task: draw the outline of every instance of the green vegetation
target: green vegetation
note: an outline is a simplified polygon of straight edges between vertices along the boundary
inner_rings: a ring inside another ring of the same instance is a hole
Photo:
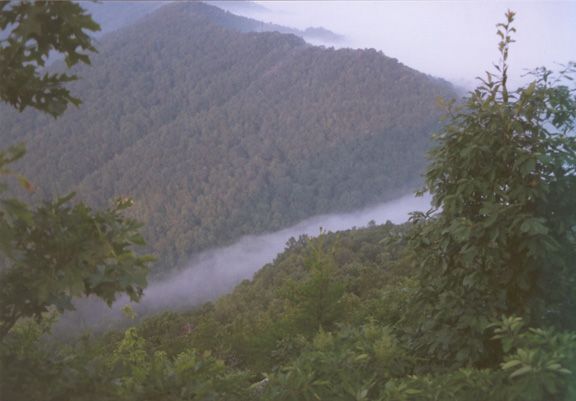
[[[436,98],[455,96],[450,84],[417,72],[373,50],[329,49],[310,46],[295,36],[276,33],[239,33],[234,22],[247,23],[214,7],[197,3],[169,4],[132,26],[103,39],[91,66],[74,70],[82,78],[71,87],[84,104],[54,120],[36,113],[0,113],[3,124],[0,140],[4,143],[27,141],[29,158],[17,167],[39,185],[38,198],[73,191],[89,203],[103,206],[116,197],[131,196],[135,201],[131,216],[145,223],[144,234],[151,252],[158,256],[155,276],[185,265],[194,252],[233,241],[243,235],[279,229],[316,214],[349,210],[402,195],[416,187],[433,131],[439,126]]]
[[[13,171],[8,166],[24,156],[24,146],[14,146],[0,152],[0,175],[9,180],[0,184],[0,340],[4,338],[22,319],[31,318],[41,321],[47,313],[72,309],[72,297],[94,295],[111,304],[119,293],[127,293],[132,300],[139,300],[145,286],[150,258],[135,255],[132,250],[133,245],[144,245],[137,222],[122,216],[122,211],[132,204],[130,199],[119,199],[114,207],[97,212],[82,203],[72,204],[73,194],[37,205],[32,205],[7,193],[11,178],[16,178],[27,191],[34,191],[27,179]],[[21,111],[29,106],[56,117],[63,113],[69,103],[79,103],[63,85],[76,78],[65,74],[41,76],[40,69],[52,50],[63,55],[69,67],[80,61],[89,64],[89,56],[78,51],[95,51],[85,31],[99,28],[77,3],[0,3],[0,29],[9,33],[0,43],[0,98]]]
[[[443,365],[460,366],[473,362],[490,367],[500,358],[499,350],[490,345],[490,333],[486,331],[486,325],[500,316],[521,316],[526,324],[542,327],[553,325],[559,329],[576,330],[574,287],[576,283],[576,271],[573,265],[576,250],[574,232],[576,225],[576,141],[573,134],[576,106],[574,92],[564,85],[555,86],[552,73],[544,69],[534,72],[534,82],[512,93],[507,88],[508,53],[511,42],[513,13],[509,13],[507,23],[499,25],[501,59],[496,75],[488,74],[483,84],[472,93],[461,110],[450,110],[451,120],[438,139],[439,145],[432,153],[432,161],[426,175],[426,190],[433,194],[434,211],[442,210],[437,216],[417,215],[413,217],[422,221],[410,235],[409,247],[418,257],[418,277],[422,285],[411,305],[415,311],[405,318],[419,324],[407,333],[416,347]]]
[[[1,38],[0,55],[0,99],[21,111],[29,106],[50,114],[55,117],[61,114],[70,103],[78,105],[80,100],[72,97],[63,84],[77,79],[75,75],[40,72],[52,50],[64,55],[67,67],[71,67],[81,62],[89,65],[90,61],[87,51],[95,51],[87,31],[96,31],[100,28],[78,4],[66,1],[64,2],[21,2],[13,4],[6,2],[0,2],[0,33],[9,32],[9,36]]]
[[[39,319],[22,319],[3,337],[0,352],[0,394],[8,400],[130,400],[393,401],[484,400],[507,401],[571,401],[576,399],[576,322],[574,318],[576,273],[572,264],[576,247],[576,139],[573,134],[576,117],[576,92],[545,69],[536,71],[534,82],[513,92],[507,88],[508,51],[512,40],[514,14],[509,11],[505,24],[499,24],[501,63],[460,106],[449,105],[449,120],[438,138],[426,176],[426,190],[433,194],[433,211],[414,214],[412,221],[401,226],[387,224],[339,233],[323,233],[317,238],[290,239],[287,249],[249,281],[242,282],[230,295],[186,313],[167,312],[150,318],[123,332],[111,332],[98,337],[87,335],[70,344],[43,337],[55,316],[39,315]],[[28,215],[4,201],[4,216],[30,224],[41,225],[43,213]],[[75,233],[84,226],[73,218],[64,233]],[[19,255],[39,249],[36,245],[23,247]],[[66,208],[65,216],[76,216],[75,208]],[[31,276],[43,284],[46,278],[33,272]]]

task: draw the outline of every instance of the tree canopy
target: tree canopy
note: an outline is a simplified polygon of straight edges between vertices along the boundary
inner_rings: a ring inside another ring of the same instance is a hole
[[[72,204],[73,193],[39,205],[31,205],[8,191],[11,178],[17,178],[22,186],[30,192],[35,190],[28,180],[10,169],[9,165],[22,157],[26,151],[21,144],[0,152],[0,175],[9,181],[1,182],[0,193],[0,339],[4,338],[21,318],[32,317],[39,320],[49,311],[73,309],[72,298],[81,296],[96,295],[111,304],[119,293],[127,293],[132,300],[139,300],[146,283],[149,257],[137,256],[132,250],[132,246],[145,244],[138,232],[141,224],[122,216],[122,211],[133,203],[128,199],[119,199],[112,208],[96,211],[81,203]],[[10,33],[0,41],[0,99],[21,111],[29,107],[57,116],[64,112],[68,104],[78,104],[78,100],[72,97],[64,84],[76,78],[71,75],[42,73],[41,69],[52,51],[64,56],[68,68],[79,62],[89,63],[90,59],[83,51],[94,51],[90,38],[84,30],[98,30],[98,26],[75,2],[0,2],[0,28]]]
[[[43,70],[49,57],[55,54],[63,55],[68,69],[79,62],[90,64],[89,52],[96,52],[88,31],[96,31],[100,29],[98,24],[89,16],[79,4],[69,1],[26,1],[14,2],[2,1],[0,5],[0,30],[3,36],[0,40],[0,99],[21,111],[29,107],[48,113],[55,117],[63,113],[70,103],[78,105],[80,100],[72,96],[64,84],[76,80],[77,76],[64,73],[50,73]]]
[[[573,265],[576,249],[576,139],[573,134],[576,106],[575,91],[564,84],[571,80],[557,82],[550,71],[542,68],[534,72],[534,80],[528,85],[513,91],[508,89],[507,78],[509,48],[512,42],[514,12],[508,12],[506,22],[498,25],[500,60],[495,73],[488,73],[462,106],[450,106],[448,123],[437,139],[426,175],[426,190],[432,194],[434,209],[427,214],[414,214],[414,220],[423,220],[408,242],[420,263],[422,287],[414,306],[418,317],[421,327],[413,335],[420,346],[445,362],[481,361],[493,357],[486,345],[488,337],[482,335],[488,322],[502,315],[520,315],[530,324],[541,325],[552,324],[574,331],[576,272]],[[573,64],[560,74],[573,72]]]
[[[576,396],[575,268],[576,189],[575,92],[546,69],[537,70],[533,83],[512,91],[507,86],[508,54],[512,41],[514,14],[509,12],[498,30],[501,59],[494,74],[490,73],[462,104],[449,106],[448,120],[438,137],[427,172],[425,189],[433,195],[433,209],[426,213],[415,213],[411,222],[401,226],[390,224],[290,240],[285,251],[255,275],[254,280],[241,283],[230,295],[191,311],[164,313],[147,319],[123,332],[113,331],[96,338],[85,336],[76,342],[39,340],[50,320],[25,320],[16,324],[0,344],[0,393],[9,400],[139,400],[377,401],[573,401]],[[23,302],[53,300],[66,303],[67,297],[99,288],[102,263],[114,264],[135,258],[127,249],[140,239],[129,234],[133,227],[107,213],[86,213],[84,206],[66,207],[67,199],[29,211],[24,204],[2,199],[6,255],[16,249],[13,267],[25,273],[27,265],[49,267],[47,277],[35,270],[29,275],[58,288],[57,297],[44,298],[45,288]],[[52,268],[54,263],[67,268],[68,264],[90,274],[79,281],[78,275]],[[96,238],[87,254],[79,238]],[[104,286],[97,295],[105,297],[119,288]],[[134,283],[134,277],[116,277],[122,285]],[[19,156],[18,151],[0,160],[7,161]],[[100,234],[120,234],[102,241]],[[46,246],[58,250],[55,254],[41,250]],[[89,269],[93,261],[101,261],[97,269]]]
[[[452,85],[412,69],[376,50],[336,49],[311,46],[296,36],[269,32],[237,32],[248,22],[205,3],[170,3],[134,25],[103,38],[92,66],[77,65],[73,72],[84,77],[71,87],[85,106],[66,113],[56,120],[35,113],[0,113],[5,125],[0,138],[8,143],[27,139],[29,159],[20,165],[22,173],[43,183],[36,198],[73,191],[91,204],[102,205],[115,197],[129,195],[137,201],[129,214],[146,224],[144,232],[150,251],[159,256],[152,272],[160,275],[186,266],[194,253],[230,243],[242,236],[280,229],[314,215],[352,210],[401,196],[417,187],[425,165],[425,154],[441,113],[435,99],[457,96]]]

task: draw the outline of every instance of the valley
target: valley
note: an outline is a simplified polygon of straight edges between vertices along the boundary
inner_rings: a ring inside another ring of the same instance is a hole
[[[547,2],[511,5],[538,12],[523,20],[509,9],[498,15],[493,63],[470,92],[403,63],[418,60],[460,73],[484,51],[470,31],[497,5],[478,1],[445,4],[441,2],[85,2],[0,1],[0,400],[8,401],[576,401],[576,145],[576,62],[561,63],[555,71],[540,67],[518,81],[516,52],[516,41],[525,42],[524,21],[534,21],[528,34],[531,53],[575,55],[566,49],[570,4]],[[373,48],[347,46],[356,42],[393,44],[403,60]],[[443,47],[453,40],[467,39],[448,57]]]
[[[311,46],[296,36],[271,32],[248,32],[259,24],[201,3],[168,4],[124,29],[104,37],[91,67],[79,67],[75,72],[83,78],[70,87],[84,103],[56,120],[30,111],[20,114],[7,110],[0,114],[4,125],[1,142],[7,145],[26,141],[28,156],[18,167],[34,184],[38,200],[73,191],[92,205],[104,206],[117,197],[132,197],[135,202],[130,215],[144,223],[148,250],[159,258],[152,275],[158,277],[183,268],[192,254],[216,246],[229,244],[241,236],[281,229],[313,215],[354,210],[412,192],[418,187],[432,133],[440,127],[437,99],[457,96],[451,84],[418,72],[374,50],[335,49]]]

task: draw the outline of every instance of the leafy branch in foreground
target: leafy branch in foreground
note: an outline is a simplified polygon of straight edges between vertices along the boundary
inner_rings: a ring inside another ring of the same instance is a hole
[[[70,1],[28,1],[14,2],[2,1],[0,5],[0,31],[9,33],[0,40],[0,99],[21,111],[29,106],[57,117],[65,111],[69,103],[80,105],[80,100],[71,96],[63,84],[76,80],[76,76],[63,73],[50,73],[41,71],[45,66],[49,56],[54,52],[64,55],[68,69],[79,62],[89,64],[90,60],[86,52],[96,52],[87,31],[98,31],[101,27],[77,4]]]
[[[147,267],[150,257],[134,255],[131,245],[143,245],[143,240],[138,231],[141,225],[133,220],[124,218],[121,214],[122,210],[130,206],[132,202],[126,199],[117,201],[113,208],[95,212],[82,203],[70,205],[73,193],[56,201],[46,202],[36,208],[32,208],[20,200],[13,198],[0,199],[0,250],[3,256],[0,260],[0,338],[4,337],[17,320],[23,317],[40,318],[53,307],[60,311],[74,309],[71,302],[74,297],[93,295],[98,296],[111,305],[118,293],[127,293],[133,302],[139,299],[146,284]]]
[[[449,122],[437,139],[438,144],[431,154],[431,163],[427,171],[425,190],[433,195],[433,211],[413,214],[413,220],[418,222],[407,243],[419,262],[421,287],[413,304],[413,315],[406,317],[418,323],[408,332],[415,347],[441,364],[465,365],[471,362],[490,365],[497,360],[497,351],[491,348],[486,325],[503,315],[521,315],[529,325],[550,325],[572,331],[576,326],[575,270],[573,262],[576,256],[576,139],[573,134],[576,111],[576,99],[566,80],[558,82],[550,71],[542,68],[534,72],[535,80],[527,86],[512,91],[507,88],[508,55],[512,40],[514,13],[508,11],[506,23],[498,25],[500,60],[496,74],[488,73],[462,106],[449,105]],[[563,73],[566,77],[575,69],[571,63]]]
[[[119,200],[111,209],[95,211],[82,203],[71,204],[72,194],[53,201],[45,201],[41,206],[31,206],[16,197],[6,197],[8,184],[0,181],[0,341],[4,338],[19,319],[29,317],[41,320],[45,313],[54,310],[61,311],[73,309],[72,302],[73,297],[94,295],[111,304],[120,293],[126,293],[134,302],[139,299],[145,286],[150,257],[136,255],[132,250],[133,245],[143,245],[143,240],[138,231],[142,225],[123,216],[121,212],[133,203],[128,199]],[[21,111],[29,106],[57,117],[64,112],[69,103],[80,104],[63,85],[77,77],[64,74],[40,74],[51,52],[63,54],[67,66],[71,67],[79,62],[89,64],[90,60],[86,52],[95,52],[90,38],[85,31],[95,31],[100,28],[79,5],[73,2],[24,1],[20,2],[0,2],[0,30],[8,34],[0,40],[0,99]],[[26,151],[23,145],[0,151],[0,177],[5,178],[16,178],[26,190],[33,190],[29,181],[9,168],[9,164],[21,158]]]

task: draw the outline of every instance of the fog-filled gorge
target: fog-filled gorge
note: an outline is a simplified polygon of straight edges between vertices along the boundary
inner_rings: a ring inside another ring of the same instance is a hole
[[[317,236],[322,231],[333,232],[363,227],[370,223],[383,224],[388,221],[398,224],[408,221],[409,213],[416,211],[426,211],[430,206],[429,196],[418,197],[407,195],[397,199],[360,210],[341,214],[322,215],[307,219],[291,227],[275,232],[243,237],[231,245],[206,251],[192,257],[188,267],[161,281],[149,283],[141,302],[132,306],[137,313],[146,314],[167,310],[177,310],[189,308],[214,299],[228,292],[243,280],[250,279],[255,272],[274,259],[277,254],[281,252],[290,238],[297,238],[302,235]],[[64,314],[63,321],[68,330],[70,322],[75,322],[80,332],[85,329],[104,330],[114,326],[118,321],[123,319],[121,309],[130,303],[125,297],[118,300],[110,310],[101,300],[80,300],[76,303],[77,311]]]
[[[0,4],[0,401],[576,401],[576,65],[575,59],[576,2],[485,0],[455,1],[106,1],[102,2],[17,0]]]
[[[49,198],[73,191],[89,205],[102,207],[120,196],[133,197],[134,204],[127,214],[144,223],[142,231],[148,247],[141,250],[157,257],[150,276],[165,276],[170,270],[183,268],[190,255],[227,244],[245,235],[279,230],[315,215],[358,209],[405,194],[422,173],[431,133],[440,128],[436,99],[458,96],[450,83],[429,77],[375,51],[337,50],[311,46],[295,35],[256,31],[259,22],[241,18],[198,2],[165,5],[126,28],[103,37],[92,65],[78,67],[78,75],[84,77],[75,84],[73,93],[82,100],[82,107],[69,109],[60,119],[48,119],[29,113],[0,113],[4,125],[1,137],[6,144],[18,143],[26,132],[27,156],[18,166],[20,172],[39,184],[35,197]]]

